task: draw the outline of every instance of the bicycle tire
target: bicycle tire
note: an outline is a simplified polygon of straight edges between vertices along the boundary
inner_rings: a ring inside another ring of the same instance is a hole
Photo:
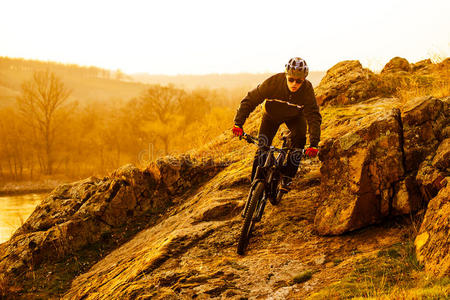
[[[249,206],[246,213],[244,223],[242,227],[241,232],[239,239],[237,249],[237,253],[242,256],[244,253],[250,237],[250,235],[254,225],[254,215],[258,203],[261,199],[263,195],[264,190],[264,186],[263,182],[258,182],[255,188],[251,197]]]
[[[280,202],[277,202],[278,187],[279,181],[275,179],[274,179],[271,185],[270,195],[269,198],[269,202],[274,206],[278,204]]]
[[[285,193],[286,192],[283,192],[279,190],[278,191],[276,197],[275,204],[273,205],[278,205],[281,201],[282,198]]]

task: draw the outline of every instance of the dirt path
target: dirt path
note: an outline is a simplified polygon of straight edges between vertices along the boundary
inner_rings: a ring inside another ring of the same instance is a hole
[[[133,239],[109,255],[73,281],[71,290],[66,294],[66,298],[106,299],[111,293],[118,297],[172,297],[176,299],[242,298],[259,299],[301,299],[340,279],[352,270],[356,261],[379,250],[401,241],[405,228],[394,224],[372,227],[339,237],[320,237],[314,232],[313,224],[319,189],[318,182],[318,165],[311,165],[301,178],[295,182],[294,188],[277,207],[268,205],[262,220],[256,227],[245,256],[236,255],[236,245],[242,222],[239,214],[249,186],[232,184],[240,180],[236,173],[221,173],[187,200],[179,199],[180,204],[167,212],[167,218],[157,225],[141,232]],[[310,270],[313,274],[308,282],[293,284],[294,276]]]

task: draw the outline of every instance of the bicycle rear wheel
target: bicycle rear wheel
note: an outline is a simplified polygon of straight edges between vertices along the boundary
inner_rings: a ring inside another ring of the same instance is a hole
[[[277,198],[278,188],[279,180],[275,179],[274,178],[271,184],[271,188],[270,191],[269,200],[272,205],[276,205],[280,202],[276,200],[278,199]]]
[[[264,186],[263,182],[258,182],[254,190],[250,199],[250,203],[247,210],[245,217],[244,223],[241,232],[237,248],[237,252],[239,255],[243,255],[248,244],[251,232],[254,226],[254,216],[258,202],[262,199],[264,191]]]

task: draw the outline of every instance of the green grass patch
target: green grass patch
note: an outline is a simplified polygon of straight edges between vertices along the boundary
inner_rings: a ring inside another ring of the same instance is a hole
[[[332,261],[334,265],[335,266],[339,265],[343,260],[344,259],[338,258],[337,258]]]
[[[416,259],[413,242],[409,241],[407,242],[395,244],[385,249],[380,250],[377,254],[359,259],[355,264],[352,272],[346,276],[340,281],[333,284],[310,296],[310,299],[348,299],[360,297],[388,297],[401,297],[404,295],[420,295],[424,294],[428,297],[439,299],[439,297],[447,292],[450,286],[450,280],[446,279],[439,280],[430,278],[424,273],[423,268]]]
[[[311,279],[314,272],[310,270],[308,270],[296,275],[293,279],[293,284],[297,284],[305,282]]]

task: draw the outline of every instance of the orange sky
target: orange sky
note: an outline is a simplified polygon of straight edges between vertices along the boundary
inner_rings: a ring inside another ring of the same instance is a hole
[[[402,56],[413,62],[435,55],[448,56],[450,47],[450,0],[432,1],[331,1],[185,1],[35,1],[7,0],[2,2],[2,12],[0,20],[0,56],[19,57],[96,66],[113,69],[119,68],[127,73],[144,72],[155,74],[194,74],[248,72],[280,72],[289,57],[298,56],[305,58],[312,70],[326,70],[339,61],[347,59],[359,59],[364,65],[374,69],[379,68],[394,56]]]

